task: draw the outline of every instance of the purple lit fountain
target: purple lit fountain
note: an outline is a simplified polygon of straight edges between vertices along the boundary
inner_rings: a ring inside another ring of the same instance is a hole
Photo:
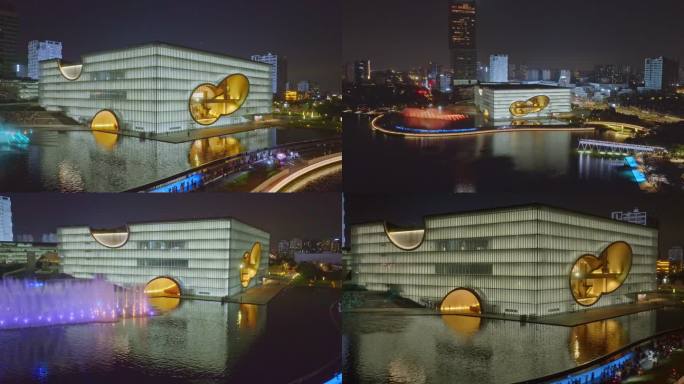
[[[127,289],[119,288],[104,280],[61,280],[47,283],[31,280],[2,279],[0,283],[0,330],[8,329],[47,326],[59,324],[70,324],[96,322],[114,322],[125,317],[144,317],[153,315],[142,287]]]

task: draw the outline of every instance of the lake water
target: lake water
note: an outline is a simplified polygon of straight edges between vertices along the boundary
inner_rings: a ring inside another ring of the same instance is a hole
[[[599,158],[577,153],[579,138],[610,140],[607,136],[598,133],[561,131],[557,132],[507,132],[448,138],[411,138],[389,135],[371,130],[369,117],[349,114],[343,120],[345,154],[344,163],[346,192],[358,193],[409,192],[500,192],[554,191],[577,192],[597,191],[624,192],[639,192],[638,186],[623,167],[624,158]]]
[[[335,304],[339,297],[339,291],[325,288],[292,288],[284,290],[266,306],[183,300],[178,307],[163,314],[144,319],[128,319],[113,323],[101,323],[0,331],[0,383],[43,383],[56,382],[83,383],[162,383],[185,382],[206,383],[245,382],[284,383],[316,373],[311,378],[316,384],[333,377],[340,369],[339,313]],[[175,304],[166,302],[167,309]]]

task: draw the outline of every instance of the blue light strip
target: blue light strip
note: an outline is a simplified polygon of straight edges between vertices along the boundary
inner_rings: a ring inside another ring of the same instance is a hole
[[[188,192],[202,186],[201,174],[195,173],[169,184],[166,184],[150,191],[150,192],[155,193],[164,193],[181,192],[181,187],[184,187],[183,192]]]
[[[638,167],[638,163],[636,162],[635,158],[631,156],[626,156],[628,157],[625,157],[625,164],[632,168],[636,168]]]
[[[645,176],[641,171],[634,169],[631,170],[631,171],[636,182],[638,183],[642,183],[647,181],[646,177]]]
[[[634,356],[634,352],[630,352],[618,359],[610,362],[591,370],[571,375],[563,379],[557,381],[551,382],[554,384],[561,384],[586,383],[592,382],[591,379],[597,380],[600,379],[603,373],[623,364],[629,360]]]
[[[626,157],[625,158],[625,164],[629,167],[632,174],[634,178],[635,182],[640,183],[646,182],[647,178],[645,177],[644,173],[639,170],[638,167],[639,166],[636,160],[633,156],[628,156]]]
[[[400,131],[410,132],[417,133],[459,133],[477,131],[477,128],[472,128],[450,129],[437,129],[433,130],[429,129],[423,129],[413,128],[396,125],[394,128]]]

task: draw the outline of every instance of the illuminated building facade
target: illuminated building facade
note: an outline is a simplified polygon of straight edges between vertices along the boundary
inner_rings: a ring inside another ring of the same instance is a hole
[[[63,261],[64,272],[78,278],[91,278],[102,277],[113,283],[126,286],[147,284],[162,287],[166,293],[173,295],[195,295],[221,297],[238,293],[244,289],[260,284],[267,269],[270,234],[230,218],[185,221],[134,223],[120,228],[98,229],[86,227],[65,227],[58,230],[59,244],[58,251]]]
[[[532,205],[426,217],[423,228],[399,228],[383,222],[354,225],[351,229],[351,250],[345,259],[354,283],[371,291],[392,291],[423,305],[439,307],[446,312],[490,313],[538,316],[569,312],[590,306],[595,307],[635,301],[637,293],[656,290],[655,270],[658,244],[658,229],[538,205]]]
[[[128,48],[84,55],[81,64],[68,65],[58,60],[41,61],[40,104],[48,110],[60,110],[81,123],[90,125],[94,130],[115,131],[122,130],[147,134],[160,134],[214,127],[254,123],[255,117],[272,112],[272,97],[271,68],[268,64],[161,43],[151,43]],[[99,114],[106,114],[102,119],[96,119]],[[98,120],[94,126],[93,120]]]
[[[13,227],[11,206],[11,202],[10,197],[0,196],[0,241],[7,242],[13,241]]]
[[[645,88],[651,90],[660,90],[672,88],[677,85],[679,76],[679,62],[661,56],[654,58],[646,58],[644,68],[644,80]]]
[[[364,82],[370,80],[371,76],[371,65],[370,60],[365,59],[363,60],[358,60],[354,62],[354,83],[359,84]]]
[[[449,6],[449,42],[451,62],[455,85],[473,84],[477,77],[476,23],[476,4],[474,0],[451,0]]]
[[[504,83],[508,82],[508,55],[502,54],[497,54],[495,55],[490,55],[489,76],[489,81],[492,82]]]
[[[476,86],[474,98],[475,104],[488,120],[506,120],[520,118],[547,118],[556,113],[566,113],[571,111],[571,105],[572,91],[568,88],[558,87],[539,84],[521,84],[508,83],[504,84],[483,84]]]

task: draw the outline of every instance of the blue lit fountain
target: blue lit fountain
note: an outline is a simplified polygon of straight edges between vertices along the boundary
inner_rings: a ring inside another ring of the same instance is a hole
[[[47,283],[31,280],[2,279],[0,283],[0,330],[9,329],[35,327],[63,324],[73,324],[95,322],[114,322],[126,317],[144,317],[153,315],[143,288],[121,289],[104,280],[63,280]]]

